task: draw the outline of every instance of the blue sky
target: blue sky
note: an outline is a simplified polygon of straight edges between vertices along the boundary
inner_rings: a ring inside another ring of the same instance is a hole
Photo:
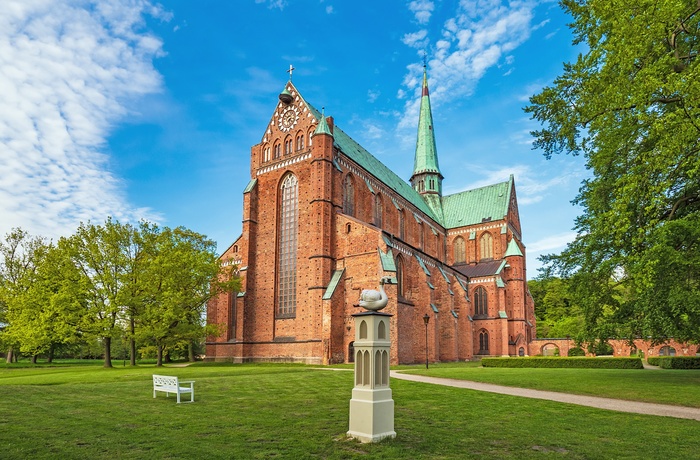
[[[563,61],[573,61],[580,50],[572,46],[568,20],[555,1],[442,0],[386,1],[296,0],[170,0],[158,3],[147,0],[3,0],[0,16],[0,234],[16,227],[50,238],[71,234],[81,221],[103,222],[108,215],[131,223],[143,218],[172,227],[181,225],[210,236],[222,251],[241,233],[242,192],[249,179],[249,148],[260,141],[293,64],[293,81],[306,100],[335,118],[335,123],[407,181],[412,172],[423,56],[426,55],[438,152],[445,194],[507,180],[512,173],[515,177],[530,278],[536,276],[539,254],[559,251],[575,236],[571,230],[579,210],[570,204],[587,173],[582,159],[565,156],[545,160],[540,151],[533,151],[530,131],[538,127],[522,110],[528,98],[561,73]]]

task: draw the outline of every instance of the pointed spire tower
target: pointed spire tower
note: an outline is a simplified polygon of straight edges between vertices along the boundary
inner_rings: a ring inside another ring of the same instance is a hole
[[[412,187],[421,194],[438,216],[442,216],[441,201],[443,176],[440,171],[438,161],[430,102],[426,66],[424,65],[422,92],[415,154],[413,175],[410,180]]]

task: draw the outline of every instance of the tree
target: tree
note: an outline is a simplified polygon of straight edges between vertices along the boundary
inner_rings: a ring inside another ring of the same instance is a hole
[[[33,300],[29,292],[35,279],[39,262],[46,252],[48,246],[43,239],[31,236],[22,229],[16,228],[6,235],[5,241],[0,241],[0,327],[2,327],[2,340],[8,346],[7,363],[11,362],[16,349],[20,344],[18,334],[11,334],[11,318],[26,308]]]
[[[534,132],[536,148],[542,148],[547,159],[557,153],[583,154],[593,177],[584,181],[575,202],[585,209],[576,222],[577,237],[561,254],[546,256],[548,274],[557,273],[571,280],[571,291],[585,311],[587,338],[650,336],[657,342],[670,336],[700,340],[699,265],[695,229],[700,227],[700,70],[697,53],[700,46],[700,2],[696,0],[638,1],[632,2],[601,0],[562,0],[563,7],[572,15],[575,44],[588,44],[588,51],[580,55],[575,63],[565,64],[563,74],[531,99],[525,110],[544,127]]]
[[[568,280],[555,277],[542,277],[528,282],[528,287],[535,303],[535,312],[537,320],[537,328],[538,336],[555,338],[572,337],[580,344],[583,339],[584,312],[575,302],[573,295],[571,294]]]
[[[175,229],[164,228],[157,237],[156,249],[148,269],[152,290],[140,320],[140,333],[142,338],[155,344],[157,352],[157,366],[163,365],[163,351],[180,343],[186,343],[192,350],[192,343],[206,333],[203,318],[207,300],[222,292],[240,290],[240,280],[232,271],[234,267],[223,267],[215,253],[215,242],[208,240],[205,236],[184,228],[180,227]]]
[[[80,326],[81,330],[90,335],[100,338],[104,347],[104,367],[111,367],[111,346],[113,338],[122,336],[124,325],[125,310],[134,305],[134,294],[139,291],[130,283],[134,277],[133,271],[135,266],[132,260],[133,255],[129,250],[134,240],[134,228],[128,224],[122,224],[109,218],[104,225],[81,224],[74,235],[59,242],[59,247],[66,250],[73,264],[80,273],[79,283],[86,294],[85,309]]]
[[[58,347],[78,343],[78,324],[83,312],[85,295],[80,290],[79,275],[65,252],[49,244],[39,254],[35,252],[35,269],[23,296],[25,300],[8,311],[8,326],[6,332],[19,347],[20,351],[32,355],[34,361],[39,354],[48,354],[48,362],[52,361],[54,352]]]

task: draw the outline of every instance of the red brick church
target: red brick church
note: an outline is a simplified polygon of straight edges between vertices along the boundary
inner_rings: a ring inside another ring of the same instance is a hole
[[[535,335],[534,305],[527,288],[525,261],[514,179],[443,197],[427,80],[424,71],[413,175],[408,184],[304,99],[290,79],[281,94],[260,143],[251,148],[251,179],[243,191],[243,232],[221,256],[224,263],[238,265],[243,289],[214,298],[207,307],[207,323],[220,325],[220,335],[207,337],[206,359],[238,362],[253,361],[283,361],[322,364],[353,362],[354,319],[350,316],[361,311],[357,306],[362,289],[377,289],[380,278],[391,277],[393,282],[384,286],[390,301],[384,312],[391,314],[392,364],[424,362],[427,350],[429,361],[468,360],[478,356],[521,356],[531,354],[530,344]]]

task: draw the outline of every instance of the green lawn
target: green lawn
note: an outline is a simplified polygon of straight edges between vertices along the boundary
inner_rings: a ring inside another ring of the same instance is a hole
[[[299,365],[217,365],[199,364],[185,368],[121,367],[106,370],[96,366],[17,368],[9,366],[0,369],[0,458],[21,459],[91,458],[150,459],[154,458],[223,459],[289,458],[294,459],[370,459],[559,458],[575,459],[604,458],[695,458],[700,450],[696,421],[612,412],[571,405],[392,380],[397,438],[376,444],[362,444],[344,437],[348,427],[348,408],[353,382],[352,372],[319,370]],[[195,380],[196,403],[177,405],[173,397],[152,399],[152,373],[168,374]],[[450,369],[447,365],[427,371],[432,374]],[[683,376],[681,372],[659,371],[674,376]],[[462,373],[469,367],[453,367]],[[579,373],[579,381],[589,374]],[[611,374],[611,384],[618,376]]]
[[[700,370],[645,370],[583,369],[507,368],[482,368],[475,362],[470,363],[451,363],[433,365],[426,371],[424,367],[410,366],[402,366],[405,372],[431,376],[498,384],[502,385],[595,396],[694,407],[700,407]]]

